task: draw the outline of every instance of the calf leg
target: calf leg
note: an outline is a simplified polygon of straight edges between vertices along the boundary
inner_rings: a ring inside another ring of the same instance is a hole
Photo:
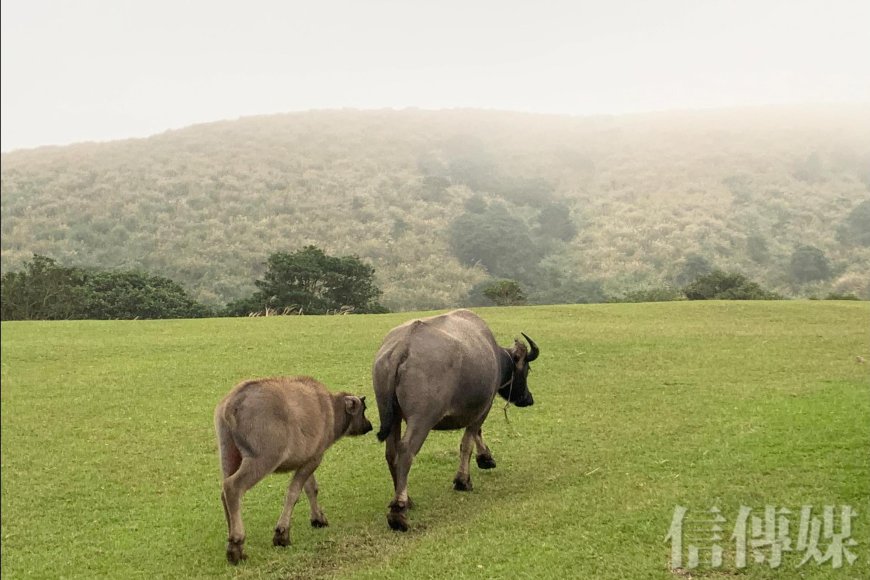
[[[409,423],[404,435],[397,446],[397,451],[395,469],[395,497],[389,506],[390,510],[387,517],[388,523],[392,529],[400,531],[408,531],[407,511],[409,506],[409,499],[407,489],[408,476],[411,465],[415,456],[419,451],[427,436],[431,426],[422,427],[417,424]]]
[[[310,506],[310,520],[312,527],[322,528],[328,526],[328,522],[324,514],[317,501],[318,491],[318,485],[313,472],[306,482],[304,487]]]
[[[459,469],[454,480],[454,489],[460,491],[472,491],[472,485],[469,472],[469,466],[471,454],[474,446],[474,440],[477,429],[469,427],[465,431],[462,438],[460,446],[460,460]]]
[[[241,500],[245,492],[274,470],[276,466],[276,462],[260,457],[256,458],[247,457],[243,458],[237,471],[230,476],[224,479],[222,489],[222,499],[227,517],[229,530],[226,554],[228,560],[232,565],[246,558],[243,549],[245,537],[245,530],[241,515]]]
[[[290,524],[293,508],[306,482],[312,475],[320,463],[322,457],[318,457],[298,469],[289,483],[288,490],[286,495],[284,508],[275,528],[275,533],[273,539],[273,545],[278,546],[287,546],[291,544],[290,535]]]
[[[479,428],[474,436],[474,440],[477,452],[476,460],[477,464],[480,469],[491,469],[496,467],[496,464],[493,458],[490,450],[483,440],[481,431]]]

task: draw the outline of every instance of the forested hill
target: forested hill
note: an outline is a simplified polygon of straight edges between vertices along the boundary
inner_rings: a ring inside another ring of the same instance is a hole
[[[688,283],[695,272],[713,267],[742,272],[768,288],[792,296],[822,295],[832,291],[870,296],[870,105],[807,108],[783,107],[587,118],[468,110],[430,111],[326,111],[263,116],[194,126],[142,139],[17,151],[2,155],[2,269],[13,271],[37,252],[64,264],[141,270],[173,278],[206,303],[219,304],[250,294],[269,254],[315,244],[333,255],[356,254],[373,263],[387,308],[420,309],[466,304],[473,287],[491,277],[518,280],[532,302],[598,301],[639,289]],[[795,257],[798,249],[826,262],[818,273]]]

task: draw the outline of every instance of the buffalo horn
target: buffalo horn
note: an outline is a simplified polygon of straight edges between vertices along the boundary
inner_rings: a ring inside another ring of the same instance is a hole
[[[529,354],[528,354],[526,358],[526,362],[530,362],[535,360],[539,354],[539,348],[531,338],[524,333],[521,333],[524,338],[526,339],[529,344],[531,350]]]

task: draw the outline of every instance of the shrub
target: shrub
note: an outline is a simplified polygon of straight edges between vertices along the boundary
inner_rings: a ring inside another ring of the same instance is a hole
[[[780,295],[763,289],[761,286],[739,273],[730,273],[719,270],[715,270],[708,274],[700,277],[684,288],[683,292],[689,300],[770,300],[783,299]]]

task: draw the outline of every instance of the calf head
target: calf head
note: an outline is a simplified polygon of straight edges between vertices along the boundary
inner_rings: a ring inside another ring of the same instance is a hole
[[[512,360],[511,374],[508,382],[498,390],[500,396],[519,407],[524,407],[534,405],[534,400],[528,386],[527,379],[531,369],[529,363],[537,358],[539,354],[539,349],[533,340],[523,333],[522,334],[529,343],[529,348],[522,342],[517,339],[513,347],[505,350]]]
[[[346,395],[344,399],[346,413],[348,414],[350,419],[346,434],[352,436],[365,434],[373,430],[372,424],[365,416],[366,405],[365,400],[366,396],[358,397],[351,395]]]

